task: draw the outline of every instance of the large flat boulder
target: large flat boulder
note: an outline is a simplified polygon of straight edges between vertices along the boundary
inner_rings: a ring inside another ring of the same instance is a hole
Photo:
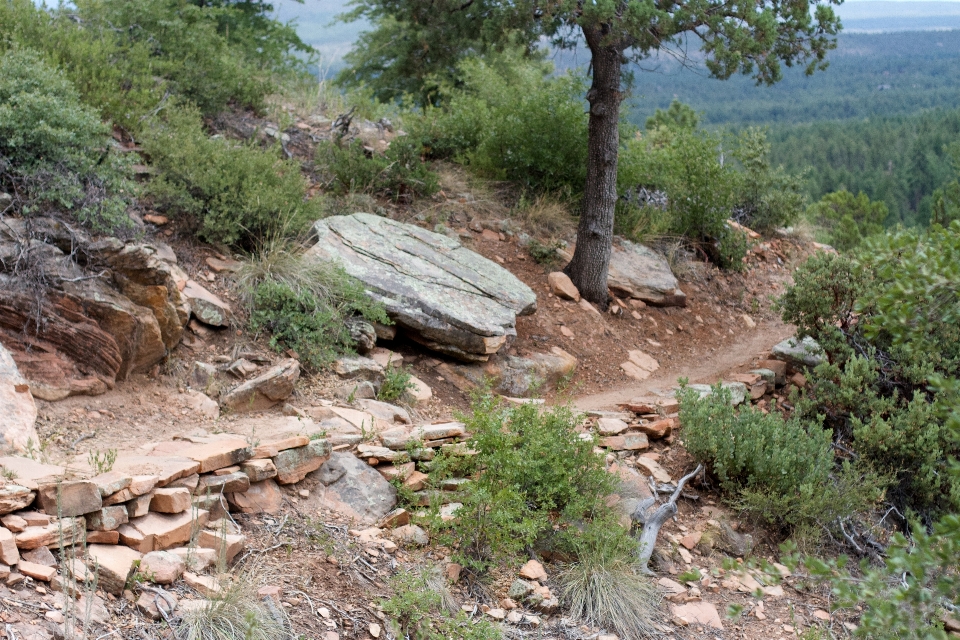
[[[642,300],[647,303],[657,306],[686,306],[686,295],[679,287],[678,282],[665,258],[651,248],[627,240],[616,236],[613,243],[607,283],[609,288],[619,295]],[[573,257],[574,246],[559,251],[560,256],[568,260]]]
[[[457,240],[410,225],[365,213],[357,213],[349,216],[334,216],[317,222],[314,226],[318,242],[305,254],[311,259],[340,262],[349,274],[363,282],[373,297],[383,303],[391,319],[415,340],[431,349],[468,361],[483,361],[496,352],[515,334],[516,315],[532,314],[536,309],[536,298],[531,289],[502,267],[466,248]]]

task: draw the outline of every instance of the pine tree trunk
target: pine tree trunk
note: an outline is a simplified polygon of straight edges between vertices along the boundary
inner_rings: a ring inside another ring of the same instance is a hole
[[[621,86],[622,54],[618,46],[603,41],[604,29],[599,27],[583,30],[592,55],[593,79],[587,98],[590,105],[588,132],[588,160],[587,175],[574,255],[564,271],[578,288],[582,297],[606,310],[609,300],[607,278],[612,246],[614,211],[617,198],[616,188],[619,144],[619,107],[622,99]]]

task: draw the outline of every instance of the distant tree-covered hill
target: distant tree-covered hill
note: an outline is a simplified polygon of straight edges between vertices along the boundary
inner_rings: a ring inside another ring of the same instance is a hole
[[[698,73],[695,60],[690,62],[694,69],[683,68],[676,59],[666,58],[649,70],[637,70],[631,101],[634,121],[639,125],[657,108],[666,108],[675,97],[702,113],[704,124],[725,125],[801,123],[828,120],[856,119],[912,114],[924,109],[954,108],[960,104],[960,30],[944,31],[917,31],[873,34],[845,33],[840,36],[837,49],[829,54],[830,68],[809,78],[799,69],[787,69],[783,81],[771,87],[757,86],[747,78],[737,77],[724,81],[709,79],[701,69]]]
[[[907,225],[926,224],[930,218],[931,196],[934,190],[957,176],[952,166],[948,147],[960,140],[960,109],[929,111],[909,116],[838,122],[824,122],[786,127],[773,128],[770,133],[773,164],[781,164],[793,171],[807,171],[808,193],[812,199],[818,199],[828,193],[844,188],[855,193],[863,191],[873,199],[885,201],[890,211],[888,225],[902,223]]]

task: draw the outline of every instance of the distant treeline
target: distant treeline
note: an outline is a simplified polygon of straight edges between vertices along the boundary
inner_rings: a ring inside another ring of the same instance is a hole
[[[960,141],[960,110],[943,110],[937,109],[909,116],[838,122],[824,122],[771,129],[769,138],[772,145],[771,161],[773,165],[782,164],[792,172],[807,171],[807,188],[812,201],[828,193],[844,188],[855,193],[863,190],[871,199],[885,201],[890,211],[888,226],[899,222],[909,226],[929,223],[932,192],[956,177],[948,147]]]
[[[783,81],[773,86],[757,86],[747,78],[737,77],[722,81],[707,78],[703,72],[681,70],[677,62],[667,57],[658,65],[651,63],[648,70],[636,70],[632,98],[634,123],[640,125],[655,108],[666,108],[675,97],[701,113],[705,125],[783,124],[912,114],[922,109],[956,108],[960,103],[960,30],[840,35],[837,49],[829,54],[830,68],[807,78],[800,69],[785,69]]]

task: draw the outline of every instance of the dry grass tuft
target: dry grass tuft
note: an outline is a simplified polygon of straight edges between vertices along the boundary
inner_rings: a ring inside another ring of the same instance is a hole
[[[567,566],[560,576],[562,597],[571,617],[584,623],[611,631],[624,640],[637,640],[660,634],[656,623],[662,618],[659,610],[660,594],[651,580],[637,572],[632,563],[620,561],[602,562],[581,561]]]
[[[208,600],[206,606],[184,611],[176,636],[185,640],[286,640],[292,637],[288,620],[281,606],[269,597],[260,597],[257,592],[260,587],[271,582],[260,564],[250,564],[236,573],[230,582],[221,585],[221,592]]]
[[[328,299],[327,283],[334,277],[336,270],[332,264],[316,261],[310,261],[303,258],[303,243],[285,237],[280,233],[262,241],[256,252],[243,262],[233,279],[234,286],[246,307],[250,309],[253,293],[259,284],[269,281],[277,282],[285,285],[295,292],[309,291],[320,300]]]
[[[568,205],[548,195],[541,195],[531,202],[521,201],[513,212],[514,218],[518,220],[530,234],[536,237],[556,239],[564,236],[573,231],[575,222]]]

